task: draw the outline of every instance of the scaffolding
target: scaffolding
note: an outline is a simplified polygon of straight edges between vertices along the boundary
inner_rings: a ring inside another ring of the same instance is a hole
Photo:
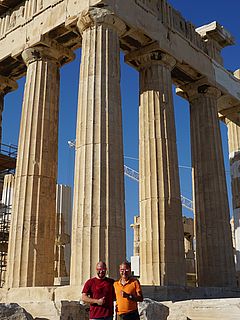
[[[7,255],[8,249],[9,233],[11,216],[12,202],[11,193],[7,189],[3,189],[5,176],[10,174],[14,174],[16,166],[17,147],[13,145],[0,144],[0,200],[1,198],[0,205],[0,287],[4,286],[7,263]]]
[[[7,255],[8,249],[9,233],[10,223],[11,205],[7,206],[1,203],[0,206],[0,287],[4,286],[7,263]]]
[[[138,182],[139,182],[139,172],[125,165],[124,166],[124,172],[125,176],[126,176]],[[181,201],[182,207],[184,207],[189,210],[193,212],[194,211],[193,206],[193,201],[182,195],[181,196]],[[76,140],[69,140],[68,142],[69,148],[75,148],[76,144]]]

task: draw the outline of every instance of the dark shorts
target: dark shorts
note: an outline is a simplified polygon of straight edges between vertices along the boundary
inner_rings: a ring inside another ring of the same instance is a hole
[[[118,318],[116,319],[121,320],[140,320],[140,319],[139,315],[138,310],[137,310],[127,313],[119,315],[118,314]]]

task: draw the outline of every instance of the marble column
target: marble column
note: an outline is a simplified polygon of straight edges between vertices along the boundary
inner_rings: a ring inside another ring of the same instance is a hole
[[[139,152],[140,166],[139,170],[140,176],[139,182],[140,202],[140,275],[141,283],[147,285],[185,285],[184,238],[180,193],[180,189],[176,140],[176,135],[173,104],[171,71],[175,64],[175,60],[171,57],[156,51],[134,58],[140,72],[140,96],[139,119]]]
[[[2,88],[2,87],[0,83],[0,145],[2,142],[2,115],[4,107],[4,97],[5,95]]]
[[[0,75],[0,145],[2,142],[2,115],[4,108],[4,98],[7,93],[11,91],[16,90],[18,86],[16,82],[8,77],[7,77]]]
[[[134,239],[133,246],[133,256],[139,256],[140,252],[139,251],[140,235],[140,216],[134,216],[134,223],[130,225],[133,230]]]
[[[220,95],[220,91],[210,86],[202,80],[200,82],[187,85],[182,89],[190,103],[191,144],[193,175],[194,202],[195,220],[196,244],[197,276],[198,286],[213,287],[228,287],[235,286],[235,275],[230,223],[228,200],[222,146],[220,129],[218,117],[217,100]]]
[[[72,248],[70,282],[73,285],[79,285],[83,283],[90,277],[95,275],[95,267],[98,260],[105,260],[109,269],[109,275],[114,278],[118,277],[118,264],[126,257],[124,189],[123,151],[122,128],[121,101],[120,89],[119,34],[124,31],[125,25],[109,11],[105,9],[92,8],[88,11],[84,11],[78,21],[78,26],[82,36],[82,58],[80,70],[80,80],[76,138],[75,174],[72,232]]]
[[[59,72],[58,51],[41,46],[26,49],[22,55],[27,67],[27,71],[19,138],[17,164],[15,178],[15,186],[9,244],[7,276],[7,287],[52,286],[54,278],[54,255],[55,233],[56,199],[57,165],[58,141],[58,120],[59,98]]]
[[[235,243],[236,255],[236,270],[239,275],[240,273],[240,127],[231,121],[227,119],[225,121],[227,125],[228,129],[229,156],[230,164],[231,176],[232,198],[233,211],[234,225]]]
[[[2,146],[2,116],[4,109],[4,98],[6,94],[18,88],[17,82],[7,77],[0,75],[0,153],[1,153],[3,149]],[[0,176],[0,199],[2,198],[3,186],[4,185],[3,176]]]

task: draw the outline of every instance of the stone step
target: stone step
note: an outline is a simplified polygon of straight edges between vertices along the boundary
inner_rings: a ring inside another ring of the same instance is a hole
[[[141,320],[206,320],[240,320],[240,298],[227,298],[223,299],[212,299],[192,300],[173,302],[169,301],[165,302],[157,302],[153,300],[149,299],[145,299],[143,303],[139,304],[139,309],[141,316]]]

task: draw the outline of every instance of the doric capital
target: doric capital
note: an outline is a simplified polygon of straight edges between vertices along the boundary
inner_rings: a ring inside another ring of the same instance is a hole
[[[229,119],[228,118],[224,118],[224,122],[228,127],[232,126],[233,122]]]
[[[18,87],[17,82],[13,80],[8,77],[7,77],[0,75],[0,94],[7,94],[7,93],[17,89]]]
[[[191,102],[204,96],[205,97],[215,97],[217,100],[221,95],[221,91],[210,84],[209,83],[206,79],[201,79],[201,80],[182,86],[176,89],[177,94],[190,102]]]
[[[159,50],[159,46],[158,43],[152,43],[151,45],[147,46],[135,51],[131,52],[125,56],[125,61],[130,64],[134,67],[140,70],[154,64],[161,64],[168,68],[172,70],[176,64],[176,60],[171,56]]]
[[[145,68],[154,64],[160,64],[166,67],[171,70],[173,69],[176,64],[176,60],[173,57],[158,50],[155,51],[151,52],[150,52],[146,54],[136,57],[135,62],[139,70],[143,68]]]
[[[124,22],[120,19],[114,15],[114,13],[107,9],[101,8],[90,7],[89,9],[83,11],[80,16],[77,24],[80,31],[82,33],[87,29],[99,25],[105,25],[111,28],[112,28],[116,29],[119,35],[122,35],[126,30],[126,26]]]
[[[27,66],[31,63],[35,61],[42,60],[51,60],[57,63],[59,66],[65,63],[74,59],[75,55],[72,51],[58,44],[53,41],[48,41],[45,39],[44,43],[36,46],[26,48],[23,52],[22,55],[23,59]]]
[[[227,46],[235,44],[234,43],[234,39],[232,35],[216,21],[214,21],[210,23],[197,28],[196,31],[205,41],[211,40],[215,41],[218,45],[220,49],[221,49]]]

